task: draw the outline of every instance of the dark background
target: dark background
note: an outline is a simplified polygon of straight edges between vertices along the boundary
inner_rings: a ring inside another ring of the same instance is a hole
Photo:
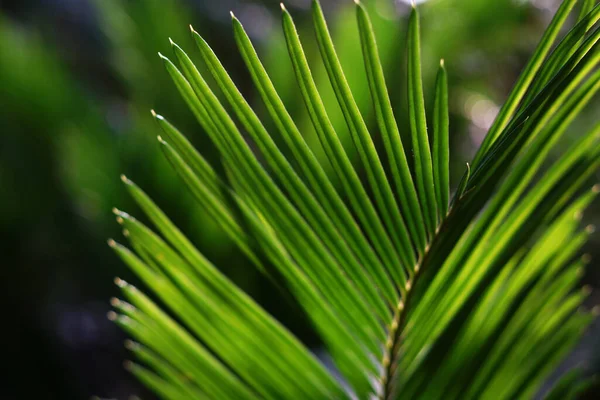
[[[148,192],[212,261],[313,348],[319,348],[319,341],[297,309],[280,301],[272,287],[244,260],[216,225],[200,213],[154,143],[158,130],[148,112],[152,107],[184,131],[210,161],[217,159],[209,143],[172,85],[156,53],[171,54],[167,37],[171,37],[198,61],[198,55],[188,33],[188,23],[206,38],[257,111],[263,111],[239,56],[231,32],[229,10],[233,10],[249,32],[284,101],[289,105],[302,130],[320,152],[296,89],[280,28],[278,1],[201,0],[0,0],[0,226],[2,323],[0,395],[3,399],[85,399],[95,395],[105,398],[151,397],[121,366],[128,355],[122,345],[125,335],[106,319],[109,298],[119,294],[112,282],[115,276],[137,282],[104,243],[108,237],[121,237],[110,210],[114,205],[141,217],[122,187],[118,175],[123,172]],[[422,5],[422,36],[426,98],[431,104],[433,79],[440,58],[444,58],[450,74],[452,179],[455,184],[542,34],[559,2],[552,0],[432,0]],[[404,40],[408,4],[400,0],[372,0],[368,2],[377,32],[379,45],[399,122],[406,132]],[[352,88],[369,122],[373,121],[356,32],[352,1],[322,1]],[[299,27],[317,81],[339,132],[346,130],[327,81],[310,25],[310,0],[288,0],[286,4]],[[560,370],[581,363],[589,375],[598,370],[598,322]],[[598,260],[600,253],[600,234],[586,248],[593,258],[582,283],[592,285],[589,307],[600,303]],[[572,138],[597,122],[597,99],[572,128]],[[584,225],[599,222],[600,208],[597,201],[584,217]]]

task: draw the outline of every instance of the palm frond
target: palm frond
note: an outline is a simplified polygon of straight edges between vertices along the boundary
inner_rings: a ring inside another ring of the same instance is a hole
[[[301,97],[337,179],[328,176],[280,98],[241,23],[232,15],[233,31],[240,53],[277,132],[269,132],[241,93],[207,42],[192,27],[191,34],[216,85],[213,90],[182,48],[172,42],[174,62],[161,54],[169,76],[221,156],[226,175],[222,178],[181,133],[163,117],[152,112],[162,132],[158,140],[164,154],[205,213],[216,221],[257,268],[278,283],[282,298],[290,294],[299,302],[322,340],[338,371],[331,371],[288,331],[206,259],[147,195],[128,178],[122,177],[127,189],[154,226],[155,231],[125,212],[114,210],[134,252],[110,239],[109,243],[162,305],[120,279],[116,280],[125,300],[114,299],[112,318],[136,340],[127,344],[141,364],[126,363],[131,372],[165,399],[284,399],[381,398],[507,399],[531,397],[594,317],[578,310],[587,293],[577,288],[584,264],[577,256],[593,229],[580,230],[581,215],[600,190],[598,185],[585,189],[600,164],[600,125],[580,137],[547,169],[542,168],[567,134],[570,124],[600,89],[599,54],[598,50],[600,7],[586,0],[576,25],[558,42],[558,37],[577,1],[564,0],[454,194],[450,200],[448,84],[443,60],[436,81],[431,136],[428,132],[421,69],[419,17],[416,7],[409,17],[407,47],[410,142],[403,142],[393,111],[368,11],[357,1],[356,14],[371,100],[385,152],[378,152],[373,138],[348,84],[319,2],[313,0],[312,15],[321,56],[359,158],[353,165],[327,112],[290,13],[282,6],[283,31]],[[551,395],[575,393],[580,382],[576,377],[566,377]]]

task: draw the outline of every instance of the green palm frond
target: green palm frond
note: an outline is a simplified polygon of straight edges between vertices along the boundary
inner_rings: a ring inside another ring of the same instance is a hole
[[[331,371],[297,339],[206,259],[146,194],[125,176],[124,184],[154,226],[149,228],[125,212],[115,210],[133,251],[111,240],[110,244],[162,304],[117,278],[124,300],[112,300],[116,311],[109,316],[136,340],[127,344],[140,363],[127,365],[135,375],[164,399],[334,399],[343,398],[418,399],[508,399],[532,397],[550,372],[575,343],[594,315],[579,310],[586,293],[577,287],[585,262],[577,256],[592,229],[579,229],[582,212],[600,190],[599,185],[585,189],[600,164],[600,124],[574,142],[546,169],[551,152],[561,146],[570,124],[600,89],[600,54],[598,50],[600,7],[586,0],[578,22],[562,40],[557,39],[577,1],[564,0],[454,194],[450,200],[448,86],[443,60],[436,81],[430,135],[426,115],[421,69],[419,14],[414,7],[409,19],[407,51],[410,141],[403,139],[395,119],[368,12],[358,1],[356,7],[360,43],[382,148],[379,152],[345,77],[319,3],[313,0],[313,19],[320,53],[359,159],[354,166],[328,116],[290,13],[282,6],[283,29],[299,91],[338,184],[325,171],[282,102],[241,23],[232,15],[234,34],[240,53],[276,130],[269,133],[207,43],[192,28],[191,33],[217,88],[211,88],[184,50],[173,42],[174,60],[161,55],[169,76],[220,153],[227,176],[224,180],[179,131],[163,117],[152,112],[162,132],[158,144],[204,212],[212,217],[257,267],[278,284],[282,298],[291,294],[303,308],[336,366]],[[569,395],[580,383],[574,375],[564,378],[551,396]]]

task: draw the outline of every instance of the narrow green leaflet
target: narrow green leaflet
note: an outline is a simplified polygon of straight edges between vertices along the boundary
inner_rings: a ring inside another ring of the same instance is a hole
[[[441,60],[436,82],[433,131],[433,162],[434,184],[439,215],[440,220],[444,218],[448,212],[449,196],[449,124],[448,97],[448,89],[447,76],[444,64],[444,60]]]
[[[174,126],[162,116],[151,110],[152,116],[154,117],[168,141],[175,147],[185,161],[190,167],[195,175],[201,177],[207,188],[215,199],[225,207],[226,202],[225,198],[222,194],[225,188],[225,186],[213,168],[192,145],[186,137]]]
[[[302,97],[309,112],[311,119],[327,155],[334,168],[340,175],[340,180],[348,187],[346,191],[356,210],[367,217],[362,218],[366,226],[370,226],[375,235],[374,242],[384,244],[384,250],[394,264],[389,267],[397,284],[404,288],[407,278],[403,266],[415,265],[415,256],[413,252],[406,253],[396,251],[403,248],[397,241],[393,242],[388,235],[368,196],[348,158],[330,122],[311,74],[308,63],[300,42],[298,34],[289,13],[283,8],[283,26],[290,55]]]
[[[402,247],[401,253],[413,253],[413,247],[404,221],[400,213],[399,207],[396,202],[382,165],[367,127],[355,101],[338,58],[321,9],[317,2],[313,2],[313,18],[319,46],[329,78],[343,113],[366,174],[382,216],[391,234]],[[412,271],[412,264],[404,267]],[[412,229],[413,235],[417,235],[416,229]]]
[[[548,57],[541,67],[537,77],[530,87],[526,96],[523,100],[523,105],[529,104],[532,100],[559,70],[564,64],[573,54],[585,36],[600,18],[600,5],[593,7],[595,0],[590,1],[586,1],[580,12],[580,17],[578,22],[568,33]]]
[[[192,381],[184,374],[176,369],[159,356],[144,346],[130,341],[127,341],[125,345],[138,359],[155,370],[169,382],[171,382],[179,389],[185,397],[183,398],[193,399],[207,395],[193,385]]]
[[[420,24],[417,8],[413,7],[409,21],[407,44],[408,84],[408,104],[410,120],[412,153],[414,157],[414,165],[417,189],[429,234],[433,235],[437,228],[437,207],[435,195],[432,160],[426,119],[423,90],[421,67],[420,40]]]
[[[258,205],[264,208],[265,214],[273,218],[272,222],[283,232],[293,235],[295,239],[287,241],[290,245],[299,247],[310,262],[303,263],[302,266],[313,271],[310,276],[336,308],[341,311],[350,325],[364,338],[382,336],[382,329],[378,324],[375,316],[368,312],[363,297],[343,274],[336,262],[319,238],[319,232],[313,231],[304,218],[288,200],[259,162],[254,156],[232,120],[185,53],[175,49],[184,71],[192,83],[191,88],[195,95],[188,94],[187,80],[169,60],[163,57],[167,69],[180,89],[185,88],[182,92],[197,109],[204,110],[207,119],[200,120],[208,127],[207,131],[215,143],[223,152],[227,152],[228,157],[225,161],[243,175],[243,179],[253,183],[253,194]],[[326,274],[315,274],[319,270]],[[375,349],[374,345],[369,341],[371,348]]]
[[[216,270],[191,244],[148,198],[128,180],[128,186],[141,205],[146,209],[147,213],[171,242],[190,262],[189,266],[173,252],[159,239],[126,214],[120,213],[122,219],[131,236],[139,239],[154,257],[163,254],[157,262],[164,267],[168,266],[171,274],[177,273],[177,279],[184,279],[178,270],[188,270],[188,276],[193,277],[192,270],[199,274],[206,283],[195,279],[196,284],[205,287],[200,291],[191,289],[193,293],[198,293],[206,292],[209,287],[205,285],[210,282],[210,291],[218,293],[218,296],[229,304],[235,305],[236,313],[243,313],[247,326],[250,321],[257,331],[251,335],[265,339],[269,339],[272,345],[278,344],[287,347],[286,353],[297,354],[294,359],[298,361],[303,349],[282,327],[264,313],[257,305]],[[308,373],[318,376],[315,372],[315,363],[311,368],[310,364],[315,362],[310,356],[305,355],[306,368]],[[231,310],[221,315],[226,316],[233,316],[235,312]],[[177,269],[173,269],[173,264],[178,265]],[[239,321],[230,325],[239,325]],[[205,300],[211,300],[210,295]],[[142,265],[137,261],[135,265]],[[169,262],[165,266],[164,262]]]
[[[404,147],[401,140],[398,128],[387,90],[385,79],[371,22],[365,9],[361,3],[357,2],[356,12],[366,71],[377,120],[390,166],[391,171],[398,195],[399,203],[411,234],[414,243],[420,253],[425,250],[427,237],[422,211],[418,200],[414,183],[410,171]]]
[[[154,391],[158,395],[162,398],[171,400],[182,399],[193,399],[184,391],[175,385],[164,380],[149,370],[137,364],[129,362],[124,363],[126,369],[130,371],[142,382]]]
[[[375,245],[376,253],[361,230],[348,208],[344,203],[321,167],[283,104],[258,57],[250,40],[239,21],[233,16],[234,34],[244,60],[253,78],[255,84],[272,118],[275,122],[281,135],[292,152],[293,159],[299,166],[298,173],[304,178],[315,197],[326,211],[336,226],[343,227],[348,243],[356,252],[358,258],[380,288],[393,303],[397,302],[398,296],[393,294],[395,290],[389,279],[382,261],[389,265],[393,265],[392,259],[387,256],[380,246]],[[365,221],[363,216],[361,222]]]
[[[310,191],[294,171],[292,167],[277,147],[256,115],[249,106],[237,88],[208,44],[198,35],[192,32],[200,50],[218,84],[230,102],[237,116],[262,151],[273,170],[281,180],[299,208],[311,223],[315,230],[323,232],[321,237],[333,254],[342,261],[341,265],[346,268],[347,273],[364,294],[368,295],[371,306],[379,311],[384,319],[389,314],[376,289],[349,247],[329,216],[316,200]],[[386,294],[392,299],[395,294],[391,292]]]
[[[487,151],[492,143],[496,140],[498,136],[508,124],[516,111],[521,101],[543,63],[562,27],[566,21],[577,0],[564,0],[541,39],[533,55],[512,90],[507,100],[502,107],[497,117],[485,138],[473,161],[473,166],[477,167],[481,158]]]

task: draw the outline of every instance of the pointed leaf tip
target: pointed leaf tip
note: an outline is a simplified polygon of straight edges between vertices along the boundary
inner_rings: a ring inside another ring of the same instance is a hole
[[[135,220],[135,219],[125,212],[117,209],[118,208],[113,208],[113,213],[118,217],[126,219]]]
[[[232,19],[236,19],[235,15],[234,15],[233,11],[230,11],[230,15]]]
[[[285,5],[284,6],[283,2],[281,2],[280,5],[281,10],[285,12],[286,10],[287,12]]]
[[[133,182],[129,178],[122,174],[121,175],[121,180],[124,184],[129,185],[133,185]]]
[[[455,194],[454,198],[453,198],[451,207],[453,207],[455,203],[459,200],[465,192],[466,189],[469,182],[471,171],[470,163],[468,161],[466,164],[466,171],[461,180]]]
[[[444,59],[440,59],[440,67],[444,68],[445,67],[445,63]]]
[[[139,348],[139,344],[129,339],[126,339],[124,342],[124,347],[129,350],[134,350],[138,348]]]
[[[175,44],[173,40],[169,37],[170,38],[168,38],[171,45],[174,46],[175,46]]]
[[[116,320],[118,316],[117,313],[111,310],[107,313],[107,317],[110,321],[114,321]]]
[[[155,110],[151,109],[150,111],[152,115],[152,117],[158,120],[164,120],[164,117],[161,115],[155,112]]]
[[[581,289],[582,294],[587,297],[588,296],[591,294],[592,290],[591,286],[589,285],[584,285]]]
[[[110,247],[114,247],[116,246],[116,242],[112,239],[108,239],[107,242]]]

